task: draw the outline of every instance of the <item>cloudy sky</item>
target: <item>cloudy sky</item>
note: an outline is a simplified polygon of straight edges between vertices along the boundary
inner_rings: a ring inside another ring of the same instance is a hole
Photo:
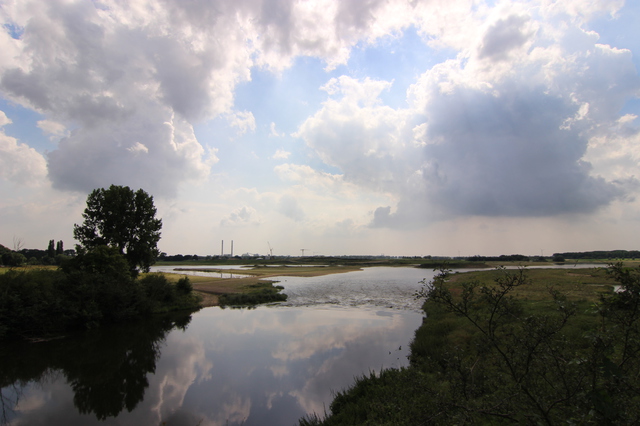
[[[554,252],[640,248],[640,75],[640,3],[629,0],[546,0],[512,1],[470,0],[112,0],[0,0],[0,244],[11,247],[17,238],[27,247],[45,249],[50,238],[73,248],[72,225],[79,222],[90,190],[115,184],[141,188],[152,194],[164,225],[159,249],[171,254],[218,254],[223,239],[227,253],[234,239],[234,253],[267,253],[271,243],[274,254],[323,254],[449,255],[550,254]]]

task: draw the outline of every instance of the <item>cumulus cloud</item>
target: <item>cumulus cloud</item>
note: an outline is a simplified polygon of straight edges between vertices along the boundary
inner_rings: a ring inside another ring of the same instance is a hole
[[[241,134],[256,131],[256,119],[250,110],[235,110],[235,87],[251,80],[253,69],[281,72],[302,55],[321,58],[329,71],[347,63],[353,47],[371,45],[383,38],[401,37],[406,27],[413,26],[429,47],[452,49],[451,59],[424,70],[407,94],[407,105],[394,109],[381,101],[394,82],[342,75],[328,80],[322,87],[328,99],[295,132],[323,162],[340,170],[337,174],[322,173],[307,166],[284,164],[275,169],[277,176],[297,187],[313,188],[317,200],[328,194],[340,202],[359,192],[377,192],[384,201],[369,210],[373,226],[409,226],[435,218],[475,215],[494,216],[540,216],[592,212],[628,195],[634,183],[637,129],[630,118],[619,117],[626,100],[639,94],[640,85],[630,52],[598,43],[598,34],[584,30],[584,22],[596,15],[615,15],[625,2],[621,0],[582,0],[479,3],[474,0],[387,1],[347,2],[332,0],[305,2],[290,0],[187,2],[175,0],[102,1],[98,2],[29,0],[7,4],[0,12],[4,30],[0,33],[0,88],[4,96],[45,116],[38,124],[44,132],[61,139],[56,149],[47,154],[46,170],[54,188],[84,192],[114,183],[142,187],[156,195],[173,196],[184,181],[205,181],[217,159],[215,147],[205,150],[194,134],[193,124],[221,115]],[[2,133],[4,158],[20,158],[21,164],[31,165],[29,176],[42,176],[42,155]],[[275,208],[294,220],[308,219],[310,194],[298,199],[292,190],[288,197],[274,197]],[[246,206],[230,213],[221,223],[225,226],[259,223],[257,212]],[[289,152],[278,149],[272,159],[289,159]],[[0,171],[9,180],[18,175],[10,167]],[[270,136],[283,136],[272,122]]]
[[[381,104],[379,94],[390,87],[390,83],[368,79],[361,81],[345,76],[331,80],[322,88],[331,96],[324,104],[322,109],[303,123],[295,135],[304,139],[308,145],[315,150],[326,163],[340,168],[344,173],[344,180],[371,188],[382,190],[391,190],[402,183],[397,178],[405,174],[411,160],[407,152],[412,144],[410,139],[412,114],[407,110],[397,110]]]
[[[409,108],[393,109],[382,105],[379,94],[391,83],[346,77],[333,79],[322,88],[330,95],[319,111],[302,125],[296,135],[303,138],[327,163],[340,168],[345,180],[372,189],[394,193],[399,197],[396,206],[381,206],[373,211],[372,226],[406,227],[436,219],[457,216],[550,216],[569,213],[589,213],[627,196],[634,178],[627,173],[625,181],[597,174],[586,155],[592,139],[607,140],[625,102],[638,93],[640,82],[629,52],[598,44],[597,37],[567,21],[565,31],[552,30],[547,23],[533,21],[533,16],[506,9],[493,20],[493,24],[476,27],[480,34],[476,47],[425,72],[408,91]],[[507,59],[514,59],[498,67],[489,64],[503,63]]]
[[[13,121],[9,119],[3,111],[0,111],[0,127],[2,127],[8,124],[11,124],[12,122]]]
[[[3,111],[0,111],[0,177],[20,185],[31,186],[37,186],[46,182],[46,162],[43,156],[34,149],[25,144],[17,142],[18,140],[5,134],[2,127],[12,122]]]
[[[210,164],[203,157],[203,149],[193,134],[192,124],[224,113],[241,134],[255,129],[255,119],[250,111],[232,112],[236,84],[250,80],[252,67],[261,66],[278,71],[290,65],[295,57],[305,55],[322,57],[330,68],[346,63],[352,46],[364,39],[370,42],[406,25],[407,5],[375,1],[360,5],[329,0],[321,2],[297,2],[292,0],[227,2],[186,2],[174,0],[142,0],[134,2],[53,2],[42,0],[7,3],[0,14],[3,26],[0,41],[0,88],[8,98],[47,116],[39,125],[48,134],[65,137],[48,158],[49,177],[55,188],[85,192],[95,187],[118,183],[144,187],[158,195],[175,196],[179,184],[187,180],[202,180],[208,175]],[[64,127],[77,129],[67,135]],[[180,131],[168,131],[166,123]],[[147,148],[142,156],[140,146]]]

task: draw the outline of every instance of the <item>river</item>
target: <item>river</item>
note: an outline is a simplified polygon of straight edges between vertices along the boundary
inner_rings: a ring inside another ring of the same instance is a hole
[[[249,309],[204,308],[190,316],[181,315],[110,328],[43,343],[3,345],[0,350],[2,409],[0,421],[13,425],[65,424],[136,425],[146,424],[187,425],[294,425],[304,414],[328,412],[333,392],[352,385],[354,377],[387,368],[407,365],[408,346],[422,319],[419,302],[413,300],[413,293],[421,287],[420,280],[432,278],[433,271],[424,269],[379,267],[361,271],[307,278],[278,277],[290,298],[286,303]]]

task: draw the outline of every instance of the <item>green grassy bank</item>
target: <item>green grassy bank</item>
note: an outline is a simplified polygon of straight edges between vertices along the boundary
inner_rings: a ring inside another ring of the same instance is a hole
[[[400,369],[392,369],[357,379],[351,388],[337,393],[328,412],[300,419],[300,425],[359,425],[558,424],[634,424],[640,422],[640,270],[626,268],[619,264],[605,269],[587,269],[495,271],[452,274],[444,271],[418,294],[426,300],[424,306],[426,316],[411,345],[410,366]],[[627,291],[614,293],[614,284]]]

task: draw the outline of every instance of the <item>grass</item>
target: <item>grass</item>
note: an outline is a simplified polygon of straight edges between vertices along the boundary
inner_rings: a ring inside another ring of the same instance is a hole
[[[45,269],[50,270],[57,270],[59,266],[55,265],[26,265],[24,266],[16,267],[0,266],[0,274],[4,274],[10,270],[24,271],[37,270]]]
[[[384,370],[377,375],[358,377],[350,388],[337,392],[328,413],[311,414],[299,421],[301,426],[318,425],[368,424],[384,425],[415,424],[505,424],[496,417],[483,417],[484,398],[499,397],[502,384],[497,380],[497,393],[474,396],[463,402],[458,392],[462,389],[479,389],[485,380],[490,389],[497,364],[493,364],[497,358],[488,358],[478,363],[480,355],[485,356],[486,343],[466,318],[451,313],[440,304],[426,301],[425,306],[426,317],[411,344],[410,367]],[[576,268],[567,269],[527,269],[528,284],[516,287],[511,295],[519,301],[523,310],[521,318],[550,318],[550,325],[557,316],[557,306],[551,297],[550,288],[566,295],[565,302],[575,307],[575,314],[562,330],[562,337],[568,345],[568,356],[575,350],[586,354],[590,349],[590,340],[584,338],[597,329],[598,316],[593,308],[603,294],[612,294],[614,283],[602,268]],[[506,270],[491,270],[476,272],[453,272],[446,284],[455,301],[460,301],[464,283],[477,282],[476,294],[483,287],[491,288],[497,285],[495,281]],[[503,333],[505,340],[503,349],[508,353],[519,345],[512,346],[508,344],[521,341],[509,333],[517,331],[506,323]],[[464,410],[460,411],[462,417],[450,417],[449,409],[457,409],[459,403],[468,405],[476,417],[464,417]],[[476,385],[457,378],[458,371],[461,378],[473,376]],[[513,387],[506,394],[515,395]],[[478,411],[473,411],[474,404],[478,404]]]
[[[526,269],[531,284],[519,287],[514,291],[513,296],[519,299],[533,301],[541,301],[550,300],[549,289],[552,288],[566,295],[568,300],[575,302],[581,301],[592,302],[598,301],[601,294],[612,292],[613,284],[602,268],[572,268],[570,269]],[[452,274],[448,284],[450,290],[454,295],[462,292],[462,283],[477,280],[483,286],[495,286],[495,279],[505,272],[499,270],[457,273]]]

